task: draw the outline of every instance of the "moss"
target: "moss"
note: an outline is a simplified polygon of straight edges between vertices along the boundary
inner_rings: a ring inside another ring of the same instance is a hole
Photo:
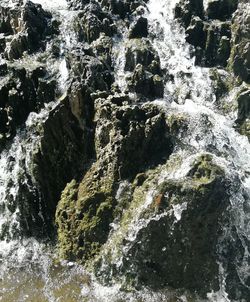
[[[77,259],[84,262],[98,253],[101,245],[106,241],[110,228],[109,224],[113,219],[113,211],[115,203],[115,200],[113,196],[113,180],[111,176],[102,178],[98,177],[99,172],[95,165],[85,176],[79,187],[74,180],[69,184],[68,184],[63,193],[57,209],[56,220],[58,227],[58,233],[60,257],[75,260]]]

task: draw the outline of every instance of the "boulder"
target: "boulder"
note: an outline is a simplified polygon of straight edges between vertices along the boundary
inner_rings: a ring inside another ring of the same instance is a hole
[[[2,124],[0,131],[3,136],[11,140],[16,133],[16,129],[24,124],[30,112],[38,112],[45,103],[49,103],[55,99],[56,87],[56,83],[54,78],[50,76],[42,65],[34,66],[33,69],[18,68],[14,67],[9,67],[9,69],[5,63],[2,67],[3,76],[7,71],[9,76],[3,77],[0,83],[0,106],[3,118],[1,125]]]
[[[162,165],[139,176],[133,184],[122,216],[118,228],[102,251],[95,263],[96,274],[104,281],[109,282],[111,277],[116,279],[120,276],[124,286],[140,288],[145,286],[153,290],[161,290],[167,287],[191,289],[205,298],[208,291],[219,291],[219,267],[218,260],[220,256],[217,252],[217,246],[222,235],[222,224],[224,215],[230,203],[228,191],[231,184],[223,169],[216,164],[210,155],[205,154],[196,158],[183,178],[175,179],[168,179],[170,165]],[[126,197],[127,191],[121,193]],[[177,162],[171,164],[179,166]]]
[[[60,201],[57,207],[56,220],[58,227],[59,248],[62,256],[74,260],[78,259],[83,263],[91,259],[98,254],[102,246],[107,240],[110,230],[110,224],[115,218],[117,211],[116,189],[119,183],[122,179],[133,179],[138,172],[142,171],[150,165],[155,165],[164,158],[168,157],[172,150],[171,140],[168,134],[168,129],[163,116],[156,107],[132,108],[127,105],[116,105],[102,99],[96,99],[96,111],[95,119],[96,123],[95,138],[95,145],[96,161],[84,176],[81,182],[78,185],[74,180],[65,188]]]
[[[41,5],[35,4],[29,1],[24,4],[20,3],[15,3],[14,6],[0,6],[0,33],[4,33],[6,35],[13,35],[6,49],[5,55],[9,60],[21,58],[23,54],[26,50],[29,54],[30,53],[34,52],[41,48],[45,49],[45,42],[44,40],[55,32],[55,28],[53,28],[51,20],[52,20],[51,14],[43,10]]]
[[[176,5],[175,10],[175,18],[179,19],[182,24],[183,24],[185,28],[189,25],[192,18],[192,17],[199,16],[202,20],[204,15],[203,0],[182,0]]]

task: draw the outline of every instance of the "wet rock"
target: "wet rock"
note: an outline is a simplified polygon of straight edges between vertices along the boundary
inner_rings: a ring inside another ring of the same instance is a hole
[[[226,66],[230,55],[231,48],[230,44],[231,36],[231,27],[229,22],[219,22],[221,23],[204,21],[197,17],[193,17],[190,24],[186,30],[186,40],[195,47],[196,64],[201,65],[210,66]]]
[[[148,40],[144,38],[140,39],[131,39],[126,46],[125,53],[125,57],[126,61],[125,68],[126,71],[133,71],[135,68],[137,64],[139,64],[143,65],[146,69],[150,71],[150,69],[154,67],[152,66],[156,63],[160,64],[160,60],[159,57],[157,53],[154,49],[149,40]]]
[[[133,1],[127,0],[120,0],[116,1],[112,0],[102,0],[101,3],[102,6],[108,10],[113,14],[118,15],[122,18],[128,17],[130,15],[134,12],[135,12],[137,8],[141,6],[145,6],[145,3],[148,1],[138,0]]]
[[[232,49],[230,59],[229,66],[240,79],[250,84],[250,43],[249,45],[250,37],[250,16],[249,11],[246,4],[241,4],[235,14],[233,19],[232,32],[232,39],[231,43]]]
[[[218,278],[219,270],[217,250],[217,245],[222,234],[221,225],[224,213],[229,205],[228,187],[230,183],[221,167],[214,163],[211,155],[203,155],[195,160],[186,175],[181,179],[177,180],[163,179],[161,175],[168,175],[168,166],[161,166],[151,171],[147,171],[142,184],[134,189],[126,211],[121,219],[118,231],[120,235],[111,237],[109,244],[116,242],[116,249],[111,251],[108,246],[102,252],[102,258],[96,262],[96,273],[106,277],[110,275],[116,278],[120,275],[125,276],[128,284],[136,287],[146,286],[154,290],[159,290],[168,286],[176,288],[184,288],[194,290],[205,297],[208,291],[219,289],[219,282]],[[154,192],[150,191],[154,185]],[[117,266],[117,261],[122,264]],[[165,170],[165,174],[160,173]]]
[[[208,18],[213,19],[225,20],[231,17],[233,13],[237,8],[238,4],[238,0],[209,0],[208,2],[208,6],[206,12]]]
[[[61,193],[64,188],[66,183],[72,179],[79,176],[85,169],[86,163],[92,155],[90,150],[91,148],[88,138],[88,131],[81,129],[77,120],[72,113],[71,110],[68,97],[66,96],[50,113],[40,130],[41,136],[41,142],[33,154],[33,161],[32,174],[36,181],[36,186],[40,193],[40,197],[42,201],[41,206],[41,211],[44,218],[44,226],[49,232],[53,233],[54,228],[53,224],[56,207]],[[34,229],[40,228],[41,233],[41,224]],[[37,218],[38,213],[33,216]],[[29,205],[27,210],[33,205]],[[33,229],[29,224],[29,229]]]
[[[239,94],[237,98],[238,108],[238,112],[237,123],[241,123],[245,121],[246,119],[250,117],[250,90],[248,90],[246,89]]]
[[[115,196],[118,184],[121,179],[132,178],[140,171],[142,171],[149,165],[155,165],[165,157],[168,157],[172,150],[171,142],[168,133],[168,129],[163,116],[156,108],[151,106],[142,108],[135,107],[133,108],[127,105],[117,105],[103,99],[96,99],[95,119],[96,123],[95,138],[95,143],[96,161],[83,178],[79,185],[74,182],[67,186],[57,207],[56,222],[57,220],[60,251],[62,256],[71,259],[78,259],[84,262],[99,253],[101,247],[107,240],[110,229],[110,223],[114,220],[117,203]]]
[[[131,81],[129,81],[128,86],[131,90],[148,98],[162,98],[164,93],[164,86],[163,79],[158,75],[154,75],[151,73],[145,70],[145,68],[140,64],[138,64],[135,69],[132,75]]]
[[[112,38],[105,35],[106,34],[101,34],[99,38],[100,39],[98,39],[92,43],[91,47],[94,54],[98,57],[100,61],[111,69],[112,69],[112,51],[113,43]]]
[[[17,59],[21,57],[26,50],[29,54],[41,48],[45,49],[45,45],[44,41],[47,36],[52,34],[54,30],[51,22],[52,17],[50,13],[44,11],[41,6],[28,1],[24,4],[16,4],[12,7],[0,6],[0,33],[4,33],[6,35],[14,35],[10,42],[7,46],[6,53],[6,57],[9,59]]]
[[[148,22],[147,18],[143,17],[139,17],[131,26],[129,32],[129,37],[130,39],[146,37],[148,36]]]
[[[112,20],[108,14],[104,12],[98,2],[91,3],[85,6],[83,11],[79,13],[75,20],[75,30],[78,36],[79,41],[84,41],[90,43],[98,39],[101,33],[105,33],[108,36],[112,36],[116,30]]]
[[[8,77],[3,77],[0,83],[0,107],[5,117],[2,121],[2,125],[0,131],[2,135],[11,139],[16,133],[16,129],[25,122],[30,112],[34,111],[37,112],[44,104],[50,102],[55,99],[56,87],[55,79],[49,78],[45,69],[40,66],[30,70],[27,70],[23,68],[8,68],[6,64],[3,64],[1,72],[5,75],[8,71]]]
[[[202,20],[204,15],[203,6],[203,0],[182,0],[176,5],[175,10],[175,18],[178,18],[185,27],[187,27],[190,23],[191,20],[193,16],[199,16]]]
[[[95,91],[96,90],[106,91],[110,89],[112,84],[114,80],[112,71],[109,66],[100,61],[99,59],[91,55],[83,55],[82,49],[76,49],[69,54],[67,59],[68,65],[73,77],[77,78],[83,84],[87,86],[89,90]],[[109,47],[108,50],[109,53]]]

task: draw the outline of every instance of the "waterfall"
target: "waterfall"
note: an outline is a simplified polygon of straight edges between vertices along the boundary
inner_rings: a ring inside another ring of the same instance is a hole
[[[195,158],[204,153],[212,155],[215,163],[225,170],[226,178],[239,180],[240,186],[231,187],[229,206],[230,224],[224,227],[217,250],[220,256],[220,288],[218,292],[207,293],[207,301],[216,302],[230,302],[225,287],[227,265],[223,256],[228,243],[232,238],[232,229],[235,229],[244,251],[243,260],[238,254],[237,273],[242,283],[250,289],[247,282],[250,275],[250,250],[250,145],[247,137],[238,133],[235,127],[236,112],[225,113],[216,105],[216,98],[210,74],[211,69],[195,65],[195,58],[191,55],[192,47],[186,42],[185,31],[174,17],[174,9],[179,0],[148,0],[144,15],[149,21],[149,38],[159,56],[162,69],[166,75],[164,82],[164,97],[151,102],[167,112],[185,116],[189,123],[188,132],[179,136],[186,148],[176,148],[170,160],[178,157],[186,159],[181,165],[170,173],[159,171],[158,184],[166,180],[177,180],[186,176]],[[26,186],[34,197],[40,202],[40,193],[36,185],[36,179],[32,174],[33,152],[38,149],[41,141],[41,134],[37,129],[43,125],[51,112],[58,104],[59,99],[44,106],[39,113],[31,112],[23,127],[18,128],[16,135],[1,153],[0,160],[0,280],[3,284],[0,290],[0,301],[29,301],[42,293],[41,301],[75,301],[92,301],[97,302],[116,301],[180,301],[187,302],[194,298],[170,289],[153,292],[146,288],[139,291],[124,293],[119,282],[111,286],[104,286],[80,266],[72,262],[54,262],[55,246],[46,242],[40,242],[34,238],[24,238],[20,230],[20,211],[18,200],[21,194],[22,186]],[[74,49],[78,44],[76,36],[72,29],[72,23],[78,11],[67,11],[67,0],[36,0],[32,2],[40,4],[61,20],[59,39],[60,39],[60,56],[48,70],[57,72],[57,84],[60,96],[67,91],[70,72],[67,67],[66,54]],[[165,215],[175,215],[175,222],[180,220],[183,212],[187,210],[187,203],[176,205],[168,212],[161,213],[149,218],[141,219],[141,215],[152,203],[155,191],[152,187],[148,192],[144,203],[134,210],[132,220],[126,231],[126,244],[122,247],[125,255],[142,229],[153,220],[158,221]],[[119,34],[113,37],[113,57],[114,77],[122,92],[126,92],[126,77],[129,73],[125,73],[125,48],[129,39],[127,27],[121,22],[118,27]],[[122,266],[123,258],[112,244],[118,240],[122,232],[120,222],[114,221],[104,252],[112,247],[112,256],[118,269]],[[232,103],[242,87],[238,87],[231,90],[224,98],[223,102]],[[130,185],[127,180],[120,183],[116,197],[118,201]],[[11,290],[16,286],[15,282],[20,283],[23,288],[28,287],[22,298],[23,292],[12,294]],[[18,274],[12,283],[10,280],[14,274]],[[225,71],[221,70],[225,77],[230,75]],[[9,300],[1,300],[1,294]],[[29,281],[34,277],[33,283],[29,286]],[[26,275],[21,271],[26,267]],[[67,300],[62,300],[63,292]],[[40,219],[44,219],[40,210]],[[197,298],[195,301],[206,301]],[[22,59],[17,64],[23,64]],[[33,291],[33,285],[38,287]],[[57,288],[56,282],[60,283]]]

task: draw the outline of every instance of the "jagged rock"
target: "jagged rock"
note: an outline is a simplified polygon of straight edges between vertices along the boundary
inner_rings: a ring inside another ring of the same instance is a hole
[[[125,57],[126,61],[125,68],[126,71],[133,71],[138,63],[142,65],[149,71],[151,71],[151,69],[155,68],[155,64],[156,62],[159,66],[160,64],[160,60],[158,55],[157,52],[156,52],[148,39],[143,38],[141,39],[133,39],[129,40],[126,46],[125,53]]]
[[[11,138],[15,135],[17,127],[21,126],[26,120],[30,112],[34,111],[37,112],[44,104],[52,101],[55,99],[56,87],[56,83],[54,79],[49,77],[45,69],[41,66],[36,67],[32,70],[27,70],[23,68],[7,68],[6,64],[2,66],[2,73],[8,72],[9,77],[2,79],[0,83],[0,107],[4,116],[0,130],[1,133],[4,137]]]
[[[79,41],[84,41],[90,43],[98,39],[101,33],[105,33],[108,36],[112,36],[116,30],[112,20],[108,14],[103,11],[99,3],[95,2],[91,3],[85,6],[83,11],[79,13],[75,20],[75,30],[78,36]]]
[[[82,83],[88,87],[88,89],[93,91],[98,90],[106,91],[110,89],[113,82],[114,81],[112,72],[109,66],[100,61],[99,59],[91,55],[83,55],[84,50],[80,49],[79,50],[75,50],[68,54],[67,60],[69,68],[73,74],[74,78],[79,78]]]
[[[236,122],[237,124],[241,125],[242,130],[244,129],[246,125],[246,121],[248,125],[248,123],[247,119],[249,119],[250,117],[250,90],[246,89],[242,91],[241,91],[237,98],[238,110],[238,114]],[[248,134],[247,132],[244,134]]]
[[[238,4],[238,0],[209,0],[208,2],[208,6],[206,12],[208,18],[213,19],[225,20],[231,17],[233,13],[237,8]]]
[[[130,39],[146,37],[148,36],[148,22],[147,18],[143,17],[139,17],[131,26],[129,32],[129,37]]]
[[[162,98],[164,93],[164,86],[163,79],[158,75],[154,75],[151,73],[145,70],[145,68],[140,64],[138,64],[135,69],[132,76],[131,81],[129,81],[128,85],[131,90],[136,92],[137,93],[149,98]]]
[[[21,57],[25,51],[31,53],[41,48],[45,49],[45,43],[42,42],[46,37],[54,32],[55,28],[53,28],[51,21],[52,17],[50,13],[44,11],[40,5],[28,1],[24,4],[20,3],[16,3],[13,7],[0,6],[0,33],[3,33],[7,35],[14,35],[13,38],[7,46],[5,54],[8,59],[17,59]]]
[[[168,129],[163,116],[156,108],[151,106],[142,108],[136,107],[132,108],[126,105],[118,106],[102,99],[96,99],[96,111],[95,119],[96,123],[95,138],[95,147],[97,159],[83,178],[79,185],[73,182],[67,186],[57,207],[56,219],[58,226],[58,236],[61,255],[70,259],[78,259],[84,262],[98,253],[102,245],[106,242],[110,229],[110,223],[114,220],[117,202],[115,198],[116,190],[118,183],[121,179],[132,178],[140,171],[142,171],[149,165],[154,165],[161,161],[163,157],[168,157],[172,150],[171,142],[168,133]]]
[[[107,66],[111,69],[112,67],[112,50],[113,42],[111,37],[107,37],[105,34],[101,34],[99,38],[100,39],[98,39],[92,43],[91,47],[94,54]]]
[[[201,18],[202,19],[204,15],[203,2],[203,0],[182,0],[176,5],[175,10],[175,18],[178,18],[185,27],[188,27],[193,16],[197,16]]]
[[[110,0],[102,0],[101,3],[101,5],[107,9],[113,14],[118,15],[122,18],[124,18],[129,15],[136,11],[137,8],[141,6],[145,6],[145,4],[147,1],[148,0],[142,1],[144,0],[133,0],[135,1],[127,0],[116,0],[118,1]]]
[[[247,4],[241,4],[235,14],[233,19],[232,32],[232,39],[231,43],[232,49],[230,58],[229,67],[232,68],[236,76],[237,76],[245,82],[250,83],[250,24],[250,15]]]
[[[226,66],[230,55],[231,48],[230,44],[231,34],[231,27],[229,22],[219,22],[221,23],[203,21],[198,17],[193,17],[190,24],[186,30],[186,40],[195,47],[196,63],[200,65],[211,66]]]
[[[32,174],[36,182],[36,186],[40,193],[41,205],[41,211],[44,218],[45,231],[53,233],[53,224],[56,207],[62,190],[64,189],[66,183],[78,176],[85,170],[85,165],[92,155],[90,141],[88,138],[88,131],[86,129],[80,129],[78,121],[73,115],[70,108],[68,96],[66,96],[51,112],[40,130],[41,138],[41,142],[33,154],[33,161]],[[39,217],[39,213],[33,214],[33,220],[29,221],[29,232],[36,233],[37,229],[41,231],[41,224],[35,226]],[[27,211],[23,214],[26,220],[30,217],[29,210],[32,205],[27,206]]]

